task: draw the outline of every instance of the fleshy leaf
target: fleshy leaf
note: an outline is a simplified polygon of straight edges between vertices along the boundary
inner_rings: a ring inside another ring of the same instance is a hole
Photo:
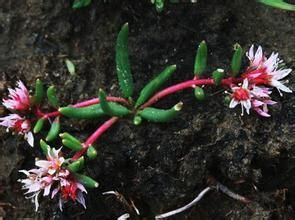
[[[293,4],[288,3],[282,0],[256,0],[259,2],[269,6],[285,10],[288,10],[295,11],[295,5]]]
[[[106,96],[105,92],[101,89],[99,90],[99,94],[100,104],[102,109],[104,113],[111,116],[115,116],[122,117],[129,114],[130,112],[127,108],[119,104],[111,102],[109,102],[106,100]]]
[[[58,117],[60,116],[56,117],[54,121],[52,122],[51,127],[45,140],[49,142],[54,140],[58,135],[60,130],[60,117]]]
[[[173,119],[177,116],[179,112],[182,108],[183,104],[182,102],[179,102],[170,109],[167,110],[150,107],[148,107],[139,112],[138,115],[143,118],[149,121],[154,122],[158,122],[162,123],[171,121]]]
[[[127,98],[132,96],[133,92],[133,80],[131,72],[129,59],[128,44],[128,34],[129,32],[128,23],[125,23],[122,27],[118,35],[116,45],[116,69],[117,75],[119,82],[120,88],[124,97]]]
[[[54,86],[50,86],[47,90],[47,97],[49,105],[55,108],[58,108],[59,104],[59,102],[58,98],[56,94],[56,90]]]
[[[63,115],[71,118],[80,119],[92,119],[101,117],[106,115],[103,111],[100,104],[95,104],[95,105],[84,107],[79,108],[71,107],[71,106],[59,108],[58,111]]]
[[[207,64],[207,55],[208,51],[207,50],[207,46],[205,41],[202,41],[199,45],[197,51],[195,60],[194,69],[194,74],[199,77],[200,76],[202,75],[206,68]]]
[[[232,58],[231,65],[232,76],[234,76],[234,77],[238,75],[240,70],[242,59],[243,54],[243,50],[239,44],[235,44],[234,47],[234,53]]]
[[[173,65],[166,67],[162,72],[147,84],[141,91],[139,97],[136,102],[135,107],[137,107],[144,103],[147,99],[157,91],[170,77],[175,71],[176,69],[176,65]]]
[[[89,188],[97,188],[99,186],[98,182],[97,182],[90,177],[85,175],[75,173],[74,175],[79,182],[85,186]]]

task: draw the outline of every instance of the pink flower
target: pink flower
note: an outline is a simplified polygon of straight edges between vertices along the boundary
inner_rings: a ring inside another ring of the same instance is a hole
[[[249,114],[251,108],[257,112],[260,115],[264,117],[269,117],[267,105],[272,105],[277,103],[273,101],[270,98],[271,91],[269,88],[254,86],[256,85],[249,85],[248,79],[244,79],[242,86],[234,86],[231,88],[232,90],[231,98],[232,97],[229,107],[233,108],[240,104],[242,109],[242,116],[244,113],[244,107],[246,110],[247,114]]]
[[[264,99],[266,100],[260,100],[262,101],[257,100],[253,100],[252,102],[253,110],[254,110],[260,115],[264,117],[270,117],[270,115],[268,113],[268,109],[267,105],[272,105],[277,103],[273,101],[268,99]]]
[[[72,201],[76,201],[81,204],[84,208],[86,208],[85,201],[83,193],[87,193],[87,192],[83,185],[73,179],[68,179],[70,180],[65,181],[63,185],[60,187],[61,195],[60,199],[66,201],[70,200],[71,199]],[[60,203],[61,205],[61,202]]]
[[[12,110],[25,111],[29,109],[30,108],[30,104],[29,93],[27,89],[21,81],[18,81],[17,84],[18,87],[14,89],[9,88],[9,98],[11,99],[3,99],[3,105],[7,108]]]
[[[47,170],[48,174],[52,175],[59,171],[60,171],[61,167],[65,160],[64,157],[60,156],[60,154],[61,148],[57,150],[53,148],[54,149],[49,150],[47,157],[47,160],[39,160],[34,164],[39,167]]]
[[[28,120],[22,117],[17,114],[10,114],[10,115],[0,118],[0,125],[6,127],[8,128],[6,129],[10,129],[18,133],[19,134],[24,135],[25,140],[26,139],[30,146],[34,147],[34,139],[33,135],[31,131],[31,122]]]
[[[252,45],[247,54],[247,56],[250,60],[250,64],[246,72],[242,76],[243,78],[247,78],[251,83],[256,84],[260,84],[269,85],[276,88],[279,92],[281,96],[282,95],[281,91],[291,93],[292,91],[279,80],[285,78],[293,69],[285,69],[278,67],[282,62],[278,57],[278,53],[272,53],[268,59],[264,54],[260,45],[254,54],[254,45]]]
[[[47,160],[36,160],[35,165],[39,168],[28,170],[29,171],[23,170],[18,171],[25,174],[28,178],[17,180],[23,184],[23,189],[27,190],[26,194],[31,194],[26,198],[31,198],[35,205],[35,209],[37,212],[39,205],[38,198],[40,193],[43,191],[43,196],[47,196],[51,194],[51,198],[54,198],[59,192],[59,206],[62,211],[63,203],[69,201],[69,200],[76,201],[86,208],[84,196],[87,192],[83,185],[76,180],[73,175],[71,175],[70,171],[63,167],[65,160],[61,155],[61,149],[50,149],[48,152]]]
[[[269,94],[270,96],[271,92],[270,88],[261,87],[255,86],[254,85],[251,91],[252,97],[251,103],[251,107],[260,115],[264,117],[270,117],[270,115],[268,113],[268,109],[267,105],[272,105],[276,104],[276,102],[271,100]]]
[[[232,108],[236,107],[239,103],[241,105],[242,113],[243,116],[245,107],[247,114],[249,114],[251,106],[251,95],[250,90],[248,87],[248,81],[246,78],[243,82],[242,86],[235,86],[231,88],[232,90],[232,95],[231,93],[232,98],[229,107]]]
[[[25,198],[31,199],[35,204],[35,211],[37,211],[39,206],[38,197],[41,191],[44,190],[44,191],[43,195],[46,196],[50,193],[50,189],[53,183],[52,178],[48,178],[46,175],[46,170],[45,170],[41,168],[37,169],[32,169],[27,171],[25,170],[21,170],[18,172],[24,173],[27,177],[26,179],[22,179],[18,180],[20,182],[25,185],[21,188],[29,190],[24,194],[32,194],[29,196]]]

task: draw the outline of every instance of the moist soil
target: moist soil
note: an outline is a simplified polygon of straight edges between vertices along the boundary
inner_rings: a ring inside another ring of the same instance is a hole
[[[37,135],[35,148],[31,148],[22,138],[6,133],[5,129],[0,128],[0,218],[9,219],[114,219],[127,212],[133,215],[131,219],[153,219],[155,215],[180,207],[189,202],[214,179],[235,192],[252,200],[247,204],[233,199],[217,191],[209,192],[195,207],[169,219],[295,219],[295,143],[294,132],[295,114],[294,110],[295,100],[293,94],[285,94],[281,98],[275,90],[273,99],[279,103],[271,108],[272,118],[261,118],[254,114],[241,116],[240,109],[230,109],[223,100],[224,94],[220,88],[207,88],[207,99],[203,102],[196,101],[191,90],[178,93],[158,103],[157,107],[167,108],[182,100],[185,106],[179,117],[171,122],[164,124],[143,123],[136,127],[129,118],[123,119],[103,135],[95,145],[99,157],[87,163],[86,173],[100,182],[99,188],[88,190],[86,211],[79,204],[66,203],[63,212],[59,211],[56,200],[40,199],[41,206],[38,212],[34,212],[34,205],[25,198],[18,179],[24,177],[17,170],[33,168],[35,157],[42,158],[37,143],[45,134]],[[116,35],[123,24],[129,22],[130,31],[129,38],[130,57],[136,93],[156,74],[169,64],[177,64],[177,71],[167,85],[192,78],[193,63],[197,44],[205,39],[209,46],[208,75],[217,68],[229,69],[233,46],[237,42],[246,48],[253,44],[262,45],[266,52],[278,51],[289,67],[295,69],[295,13],[269,8],[254,1],[238,0],[200,0],[194,4],[169,4],[162,13],[157,13],[148,0],[136,1],[95,1],[88,7],[73,11],[70,0],[0,0],[0,87],[1,97],[6,96],[8,87],[13,87],[19,78],[32,89],[35,81],[39,77],[47,86],[55,85],[63,105],[96,96],[98,89],[103,88],[111,95],[120,95],[114,64]],[[87,120],[79,121],[62,118],[63,129],[84,141],[104,120]],[[103,196],[102,192],[116,190],[128,201],[132,200],[142,214],[137,218],[116,196]],[[76,75],[70,75],[66,68],[65,59],[69,59],[76,65]],[[289,80],[290,89],[295,89],[294,77],[291,73]],[[0,113],[4,117],[8,112],[1,106]],[[55,147],[61,147],[60,142],[56,140]]]

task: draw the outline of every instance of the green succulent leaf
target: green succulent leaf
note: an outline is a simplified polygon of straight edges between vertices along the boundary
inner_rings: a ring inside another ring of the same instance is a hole
[[[44,125],[44,123],[46,119],[45,118],[41,118],[39,119],[38,119],[33,129],[34,134],[35,133],[39,133],[42,129]]]
[[[69,106],[67,107],[63,107],[58,110],[62,115],[72,118],[79,119],[92,119],[101,117],[106,115],[102,109],[100,104],[96,104],[90,106],[78,108]]]
[[[224,77],[224,70],[222,69],[218,69],[216,70],[212,73],[212,77],[214,81],[214,83],[217,87],[218,86],[221,84],[222,80]]]
[[[92,0],[74,0],[72,7],[74,9],[76,9],[88,6],[88,4],[89,6]]]
[[[159,12],[159,13],[163,11],[164,8],[164,4],[165,0],[151,0],[152,4],[154,4],[156,8],[157,12]]]
[[[43,99],[45,91],[44,90],[44,86],[42,81],[38,79],[37,78],[35,85],[35,92],[32,98],[32,101],[34,105],[40,105]]]
[[[95,180],[88,176],[80,174],[75,173],[74,175],[75,177],[80,183],[89,188],[97,188],[99,186],[98,182],[95,181]]]
[[[78,139],[66,132],[63,133],[59,135],[62,139],[65,139],[75,143],[79,145],[81,145],[81,143]]]
[[[49,131],[45,140],[49,142],[55,140],[59,133],[60,129],[60,117],[58,117],[60,116],[56,117],[54,121],[52,122],[51,127]]]
[[[79,151],[83,148],[82,147],[81,143],[79,143],[72,141],[68,139],[62,139],[62,144],[66,147],[74,151]]]
[[[86,152],[88,158],[91,159],[91,160],[96,158],[97,156],[97,151],[93,146],[89,146],[87,150],[87,154]]]
[[[232,58],[231,65],[232,76],[235,77],[239,74],[241,66],[243,54],[243,50],[241,46],[239,44],[235,44],[234,47],[234,53]]]
[[[199,101],[203,101],[205,98],[205,93],[203,89],[202,88],[197,86],[196,88],[195,86],[194,93],[194,94],[197,100]]]
[[[59,102],[58,98],[56,94],[56,90],[54,86],[50,86],[47,90],[47,97],[49,105],[55,108],[58,108],[59,104]]]
[[[101,89],[99,91],[99,98],[101,107],[104,113],[111,116],[115,116],[122,117],[128,115],[130,112],[127,108],[119,104],[113,102],[109,102],[106,100],[106,96],[105,92]]]
[[[288,3],[282,0],[256,0],[259,2],[269,6],[285,10],[295,11],[295,5],[293,4]]]
[[[142,121],[142,118],[138,115],[136,115],[133,120],[133,124],[136,125],[140,125]]]
[[[145,119],[152,122],[157,122],[161,123],[168,122],[175,118],[178,114],[181,109],[182,109],[183,103],[181,102],[179,102],[170,109],[167,110],[150,107],[148,107],[139,112],[138,111],[138,115],[144,119]]]
[[[42,150],[43,154],[47,156],[50,151],[51,151],[51,147],[44,141],[41,139],[40,142],[40,146]]]
[[[207,64],[207,55],[208,51],[207,46],[205,41],[202,41],[199,45],[197,51],[195,61],[194,68],[194,72],[195,76],[201,77],[200,76],[202,75],[206,68]]]
[[[121,91],[122,91],[123,97],[128,98],[132,96],[133,92],[133,80],[130,66],[128,48],[128,38],[129,30],[128,23],[125,23],[122,27],[118,35],[116,43],[116,68],[117,76],[118,78]]]
[[[136,102],[135,107],[137,107],[141,105],[163,85],[170,77],[175,71],[176,69],[176,65],[171,65],[167,67],[162,71],[162,72],[147,84],[141,91],[139,97]]]
[[[81,157],[77,160],[71,163],[67,166],[67,169],[71,172],[77,172],[81,170],[82,168],[83,170],[84,164],[84,158],[83,156]]]

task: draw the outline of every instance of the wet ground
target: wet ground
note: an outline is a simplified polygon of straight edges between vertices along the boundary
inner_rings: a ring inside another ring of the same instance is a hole
[[[274,99],[280,102],[271,111],[272,117],[268,119],[260,118],[255,115],[241,117],[238,110],[229,109],[223,101],[222,90],[208,89],[208,100],[202,103],[197,102],[190,91],[185,91],[161,101],[157,106],[162,107],[171,106],[180,100],[184,101],[184,109],[179,118],[167,124],[158,124],[144,123],[136,128],[129,120],[122,120],[104,135],[96,145],[99,155],[96,159],[88,164],[87,173],[99,181],[101,187],[89,191],[87,198],[87,211],[77,205],[66,204],[63,214],[59,212],[54,201],[42,200],[39,213],[35,213],[33,205],[25,198],[17,180],[20,176],[17,170],[32,167],[35,156],[41,156],[37,149],[32,149],[21,139],[6,133],[4,129],[0,129],[0,216],[9,219],[113,219],[128,211],[115,197],[101,195],[103,191],[117,190],[128,199],[132,199],[140,211],[142,219],[152,219],[154,215],[179,207],[190,201],[208,184],[208,180],[214,178],[236,192],[252,200],[248,205],[231,199],[219,192],[211,192],[196,206],[172,219],[295,219],[295,146],[294,132],[295,114],[294,110],[295,100],[293,94],[287,94],[281,97],[275,92]],[[119,95],[114,63],[114,49],[116,36],[122,24],[129,21],[130,31],[129,45],[131,63],[135,81],[135,92],[138,93],[143,85],[168,64],[177,64],[178,70],[169,84],[192,78],[193,62],[197,44],[203,39],[207,41],[209,49],[209,73],[218,67],[228,70],[233,44],[237,42],[247,48],[253,43],[260,44],[267,52],[278,51],[289,67],[295,69],[295,13],[269,8],[252,1],[235,0],[200,0],[195,4],[182,4],[168,5],[162,14],[158,14],[148,1],[127,1],[111,0],[107,2],[96,0],[89,7],[78,10],[71,9],[69,0],[56,0],[52,1],[40,0],[0,0],[0,88],[1,96],[5,95],[7,87],[13,86],[17,79],[22,79],[31,89],[36,78],[42,78],[47,85],[54,84],[58,89],[59,95],[64,105],[96,95],[98,88],[104,88],[108,93]],[[100,121],[85,121],[63,120],[63,130],[68,131],[83,140],[99,125]],[[69,74],[64,63],[66,57],[74,62],[77,69],[75,77]],[[295,89],[294,73],[289,79],[291,89]],[[7,113],[0,106],[0,115]]]

